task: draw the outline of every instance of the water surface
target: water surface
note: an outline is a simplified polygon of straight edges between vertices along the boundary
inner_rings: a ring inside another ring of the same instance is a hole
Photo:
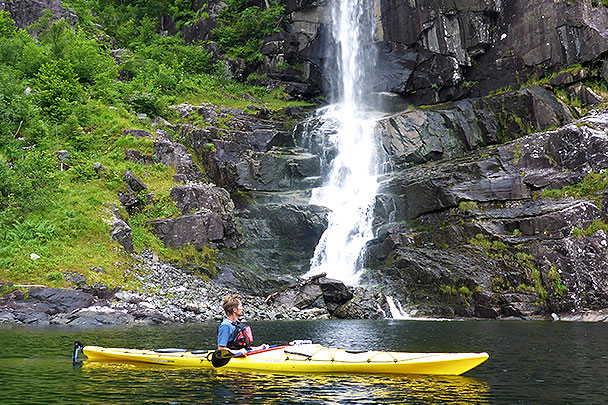
[[[317,343],[361,350],[373,348],[404,351],[486,351],[490,353],[489,361],[461,376],[408,376],[286,375],[233,372],[221,369],[205,370],[148,365],[105,364],[84,362],[80,367],[73,367],[70,356],[73,341],[105,346],[140,348],[177,347],[194,348],[209,348],[214,346],[216,323],[151,327],[120,327],[92,329],[12,327],[0,327],[0,404],[36,403],[204,403],[275,404],[370,403],[462,404],[471,403],[505,404],[522,403],[578,403],[593,404],[606,403],[608,386],[608,324],[501,321],[342,321],[327,321],[252,322],[256,341],[277,344],[300,338],[311,339]]]

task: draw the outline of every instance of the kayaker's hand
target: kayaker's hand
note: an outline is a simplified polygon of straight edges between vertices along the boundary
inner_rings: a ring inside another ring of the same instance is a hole
[[[243,349],[240,349],[235,351],[233,350],[232,352],[234,355],[245,354],[247,353],[247,351],[244,347]]]
[[[264,343],[260,346],[261,351],[262,350],[264,350],[269,348],[270,346],[268,344]]]

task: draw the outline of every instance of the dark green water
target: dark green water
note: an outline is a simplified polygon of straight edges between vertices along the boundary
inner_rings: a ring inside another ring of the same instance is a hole
[[[500,404],[528,403],[533,404],[599,404],[608,402],[608,324],[594,324],[549,322],[459,321],[384,321],[301,321],[252,323],[256,343],[277,344],[300,338],[311,339],[317,343],[354,349],[378,349],[408,351],[488,351],[491,358],[479,367],[459,377],[404,376],[396,377],[333,375],[281,375],[258,373],[237,373],[222,369],[203,370],[157,366],[112,365],[85,362],[79,367],[72,367],[71,356],[73,340],[104,346],[142,348],[176,347],[209,348],[214,347],[216,324],[91,329],[0,327],[0,404],[37,403],[92,403],[97,404],[156,403],[320,404],[325,403],[350,404],[406,403],[425,404],[460,404],[477,403]]]

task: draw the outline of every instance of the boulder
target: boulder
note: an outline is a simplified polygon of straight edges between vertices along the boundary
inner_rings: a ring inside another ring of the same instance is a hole
[[[206,246],[213,248],[233,248],[237,246],[237,236],[235,233],[227,234],[222,222],[222,218],[217,213],[211,212],[184,215],[171,219],[161,219],[150,221],[155,235],[167,246],[174,248],[179,248],[183,247],[187,244],[191,245],[197,249],[201,249]]]
[[[141,164],[146,164],[148,165],[153,163],[153,157],[151,156],[144,155],[141,151],[132,149],[126,149],[125,152],[125,160]]]
[[[387,304],[385,295],[381,292],[373,288],[353,287],[353,298],[341,305],[333,312],[333,316],[342,319],[382,319],[391,317],[390,309]]]
[[[229,238],[233,241],[227,244],[232,246],[239,240],[239,232],[235,217],[235,206],[229,194],[225,189],[208,184],[191,184],[186,186],[175,186],[171,191],[170,195],[184,215],[194,213],[203,214],[203,213],[215,215],[221,220],[224,238]]]
[[[138,177],[128,170],[126,170],[123,176],[123,181],[125,181],[132,191],[136,193],[143,191],[147,189],[147,187]]]
[[[161,163],[167,166],[172,166],[176,168],[176,173],[180,175],[184,175],[188,180],[195,181],[201,180],[203,177],[200,170],[193,161],[191,155],[187,150],[185,146],[179,143],[172,141],[166,138],[154,142],[154,161],[157,163]]]
[[[332,314],[342,305],[353,298],[353,294],[348,287],[344,285],[341,281],[323,277],[318,279],[318,283],[323,293],[323,298],[328,311]]]
[[[138,139],[144,138],[148,138],[152,139],[154,136],[149,132],[144,130],[134,129],[126,129],[122,132],[124,136],[132,136]]]
[[[320,277],[319,276],[315,276],[291,286],[279,292],[275,292],[266,298],[265,302],[277,306],[284,306],[288,308],[295,307],[299,309],[304,309],[324,306],[322,299],[323,295],[323,291],[318,281]]]
[[[89,293],[79,291],[54,288],[40,288],[36,287],[28,290],[27,297],[24,301],[24,303],[34,308],[38,311],[43,312],[49,315],[54,315],[60,313],[70,312],[77,309],[87,307],[91,305],[95,302],[95,298]]]
[[[211,39],[210,35],[213,29],[217,28],[221,25],[215,20],[216,19],[209,19],[201,19],[192,24],[187,25],[183,25],[181,29],[182,36],[187,43],[199,42],[207,41]]]
[[[129,253],[133,253],[132,231],[130,227],[124,220],[118,219],[111,224],[113,228],[111,232],[111,238],[117,242],[124,247],[125,251]]]
[[[131,214],[140,211],[142,207],[142,203],[132,189],[127,185],[123,191],[119,192],[118,197],[121,204],[125,208],[127,212]]]
[[[296,283],[279,292],[275,292],[266,298],[265,302],[277,306],[294,307],[300,309],[305,309],[325,307],[330,314],[334,313],[337,308],[353,298],[353,294],[348,287],[344,285],[341,281],[326,278],[324,273]]]

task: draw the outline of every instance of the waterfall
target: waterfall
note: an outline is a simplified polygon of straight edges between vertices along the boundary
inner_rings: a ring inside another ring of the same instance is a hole
[[[395,301],[392,297],[387,295],[386,300],[390,310],[391,316],[394,319],[411,319],[411,317],[404,311],[399,302],[400,301]]]
[[[336,48],[330,50],[330,54],[335,56],[335,74],[332,83],[333,104],[318,111],[316,117],[320,123],[318,129],[325,150],[335,151],[328,157],[324,186],[313,190],[310,203],[327,207],[331,210],[328,227],[316,248],[308,276],[325,272],[328,277],[341,280],[347,284],[357,284],[361,269],[361,255],[365,245],[372,237],[373,205],[377,190],[377,169],[378,165],[374,135],[374,128],[377,115],[370,104],[370,85],[375,61],[373,0],[334,0],[331,8],[333,25],[332,34]]]

